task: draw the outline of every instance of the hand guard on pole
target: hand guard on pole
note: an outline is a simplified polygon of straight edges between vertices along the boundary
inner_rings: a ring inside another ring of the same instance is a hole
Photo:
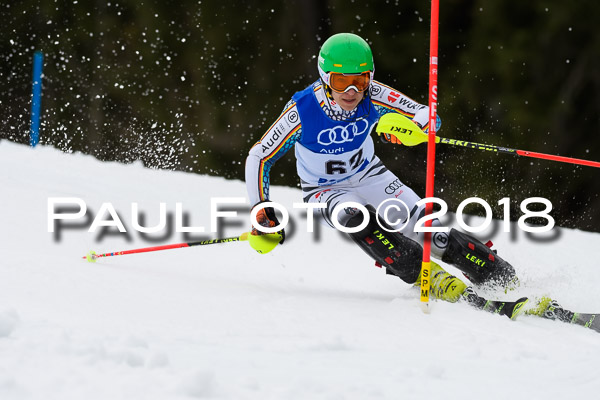
[[[402,143],[398,136],[388,133],[384,132],[380,132],[381,136],[380,137],[382,142],[390,143],[394,144],[401,145]],[[412,122],[416,125],[417,125],[421,130],[423,126],[417,121],[416,122],[413,118]]]

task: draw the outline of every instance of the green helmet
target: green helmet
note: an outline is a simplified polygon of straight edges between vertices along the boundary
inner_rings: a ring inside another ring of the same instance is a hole
[[[321,77],[326,84],[329,84],[329,72],[337,72],[347,74],[359,74],[368,71],[374,72],[374,65],[372,52],[367,42],[359,36],[349,33],[340,33],[332,36],[325,41],[321,48],[318,59],[318,66]]]

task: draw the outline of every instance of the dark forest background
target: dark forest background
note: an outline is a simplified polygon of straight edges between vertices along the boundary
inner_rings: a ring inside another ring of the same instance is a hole
[[[276,118],[292,94],[317,79],[316,58],[320,44],[331,34],[345,31],[359,34],[372,45],[376,66],[375,77],[423,103],[427,103],[430,2],[413,0],[348,1],[336,0],[191,0],[39,1],[23,0],[0,3],[0,138],[28,143],[33,51],[40,50],[44,55],[41,143],[69,152],[80,151],[102,159],[129,163],[140,159],[147,167],[181,170],[243,180],[246,152]],[[600,6],[593,0],[558,1],[440,0],[440,38],[439,113],[443,122],[441,136],[522,149],[600,161],[600,27]],[[438,145],[437,150],[436,195],[445,199],[453,210],[466,197],[479,196],[492,205],[499,218],[503,216],[496,202],[506,196],[512,199],[514,219],[520,215],[518,204],[527,197],[542,196],[551,200],[558,225],[600,232],[600,173],[599,169]],[[379,156],[407,184],[424,196],[426,146],[407,148],[376,143]],[[296,186],[293,151],[273,168],[272,184]]]

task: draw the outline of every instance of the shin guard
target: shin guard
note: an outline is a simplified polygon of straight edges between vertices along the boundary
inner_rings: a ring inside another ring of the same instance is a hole
[[[381,228],[377,222],[376,216],[373,210],[369,209],[369,222],[367,226],[358,232],[348,234],[356,244],[372,258],[381,265],[386,267],[387,273],[395,275],[399,277],[407,283],[412,284],[416,282],[421,269],[422,249],[421,245],[399,233],[395,232],[389,232]],[[346,227],[357,227],[362,223],[364,217],[361,212],[347,220]]]
[[[449,235],[449,239],[448,246],[442,257],[442,261],[453,265],[462,271],[467,277],[471,281],[476,284],[496,284],[506,287],[515,283],[517,279],[514,268],[500,257],[488,247],[476,239],[468,235],[452,229]]]

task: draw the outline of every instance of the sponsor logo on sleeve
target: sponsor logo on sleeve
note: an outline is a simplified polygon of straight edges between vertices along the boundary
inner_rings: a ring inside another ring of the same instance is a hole
[[[392,91],[388,94],[387,100],[391,102],[391,103],[395,103],[398,99],[400,96],[400,94]]]

